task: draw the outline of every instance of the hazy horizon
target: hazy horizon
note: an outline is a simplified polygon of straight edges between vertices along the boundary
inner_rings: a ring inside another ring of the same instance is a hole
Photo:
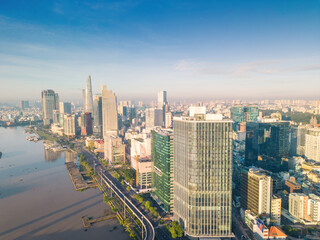
[[[93,93],[99,92],[101,82],[117,94],[118,99],[155,99],[159,90],[167,90],[169,99],[193,100],[210,99],[319,99],[320,77],[320,1],[314,1],[156,1],[113,1],[106,3],[99,1],[66,2],[57,0],[40,2],[36,1],[5,1],[0,8],[0,102],[13,102],[19,99],[40,99],[41,90],[52,89],[59,93],[60,99],[82,101],[82,92],[88,75],[92,76]]]

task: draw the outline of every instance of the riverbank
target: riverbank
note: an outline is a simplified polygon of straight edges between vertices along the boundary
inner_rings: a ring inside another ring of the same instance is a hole
[[[124,232],[123,227],[114,219],[96,223],[85,232],[82,221],[82,216],[98,217],[103,216],[106,210],[110,211],[110,207],[103,203],[103,199],[102,195],[98,189],[89,189],[83,192],[76,192],[64,164],[67,159],[64,151],[55,161],[46,161],[44,158],[44,148],[42,144],[36,144],[25,140],[26,135],[23,128],[0,128],[0,145],[3,149],[4,153],[0,162],[0,188],[2,195],[0,195],[0,239],[46,239],[50,240],[61,239],[110,239],[125,240],[129,239],[128,234]]]

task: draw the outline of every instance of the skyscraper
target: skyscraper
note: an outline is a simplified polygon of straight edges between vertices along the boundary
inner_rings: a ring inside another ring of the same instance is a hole
[[[248,105],[250,106],[235,106],[231,108],[231,119],[237,124],[244,122],[257,121],[257,120],[259,113],[259,109],[258,107],[253,105]]]
[[[273,172],[277,172],[288,169],[288,163],[282,159],[289,157],[289,122],[282,121],[280,122],[247,122],[246,127],[246,135],[245,162],[246,166],[254,165]]]
[[[152,194],[154,199],[158,202],[160,206],[164,208],[166,211],[171,213],[173,210],[173,153],[173,131],[166,129],[157,128],[151,131],[152,136],[151,141],[151,156],[153,172],[152,185],[153,192]]]
[[[102,96],[100,95],[95,95],[93,101],[93,110],[94,114],[93,119],[93,133],[98,136],[102,136]]]
[[[232,237],[231,225],[232,217],[232,136],[233,131],[232,121],[224,120],[211,120],[216,118],[210,114],[195,114],[194,117],[186,117],[174,118],[173,122],[174,126],[174,218],[181,223],[187,235],[197,238],[202,237]]]
[[[92,134],[93,133],[92,120],[91,113],[87,112],[81,114],[81,135],[83,135],[87,136]]]
[[[158,94],[158,107],[159,109],[163,109],[163,104],[164,106],[167,102],[167,92],[165,91],[159,91]]]
[[[313,160],[317,162],[320,162],[320,128],[309,128],[305,137],[305,155],[308,159]]]
[[[146,108],[146,129],[150,130],[150,129],[155,127],[158,126],[162,126],[163,122],[163,110],[159,109],[152,108],[148,108],[147,110]]]
[[[92,88],[91,81],[91,77],[89,74],[87,81],[85,92],[85,99],[84,112],[87,112],[92,114],[93,116],[93,101]]]
[[[117,100],[115,94],[110,90],[108,90],[106,86],[103,86],[102,91],[102,106],[103,134],[104,138],[105,136],[113,134],[118,135],[118,128],[117,107]]]
[[[69,137],[74,137],[76,134],[76,116],[73,114],[66,114],[62,115],[64,116],[63,126],[64,130],[64,134]]]
[[[64,113],[71,114],[71,103],[67,102],[60,102],[59,105],[60,114],[66,114]]]
[[[272,186],[272,178],[266,174],[266,172],[262,169],[257,168],[253,167],[248,169],[243,169],[241,172],[241,207],[246,210],[251,210],[255,215],[259,215],[264,213],[266,214],[270,214],[271,208]]]
[[[44,125],[48,125],[52,123],[53,121],[53,110],[58,110],[59,108],[59,99],[58,94],[57,94],[52,90],[43,90],[41,94],[42,102],[43,121]]]

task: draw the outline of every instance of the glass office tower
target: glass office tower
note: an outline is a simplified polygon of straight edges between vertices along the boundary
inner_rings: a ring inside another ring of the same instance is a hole
[[[152,189],[152,196],[166,211],[171,213],[173,209],[173,146],[173,131],[170,129],[155,128],[151,133],[151,156],[153,172]]]
[[[225,120],[210,120],[209,114],[197,114],[193,117],[188,117],[174,118],[174,218],[179,221],[182,225],[187,235],[192,238],[229,238],[233,237],[231,228],[232,222],[232,142],[233,122]]]

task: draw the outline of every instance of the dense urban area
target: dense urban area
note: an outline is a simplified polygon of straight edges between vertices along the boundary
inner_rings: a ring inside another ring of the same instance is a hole
[[[105,203],[109,204],[121,224],[132,239],[150,239],[203,238],[210,237],[225,239],[320,239],[320,123],[320,100],[264,100],[256,101],[234,100],[218,100],[189,104],[177,102],[168,102],[166,91],[159,91],[156,101],[150,103],[117,100],[115,93],[103,86],[99,94],[93,95],[90,75],[83,93],[83,105],[63,101],[55,90],[42,90],[41,101],[32,102],[27,100],[21,100],[18,106],[1,105],[0,110],[0,123],[2,127],[25,126],[25,130],[31,134],[26,140],[31,141],[43,140],[44,148],[53,152],[72,151],[78,154],[78,164],[65,163],[76,190],[82,191],[90,187],[99,187]],[[95,221],[83,218],[84,226],[89,226]]]

